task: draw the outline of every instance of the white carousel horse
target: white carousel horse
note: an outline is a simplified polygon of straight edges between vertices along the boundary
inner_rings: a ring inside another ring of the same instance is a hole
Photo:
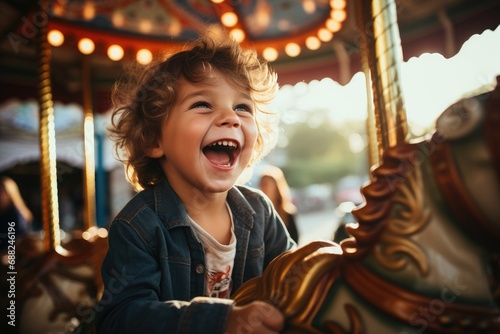
[[[75,236],[72,240],[55,250],[43,251],[43,240],[34,236],[27,236],[19,239],[16,243],[17,248],[16,261],[17,274],[16,281],[15,316],[12,326],[5,320],[0,328],[0,332],[5,333],[35,334],[48,333],[72,333],[84,322],[93,320],[94,312],[92,308],[103,290],[103,285],[100,275],[100,266],[107,250],[107,230],[92,227],[79,236]],[[1,304],[6,310],[8,300],[3,300]],[[2,267],[4,273],[7,273],[6,267]]]
[[[352,237],[338,244],[327,242],[314,242],[276,258],[265,271],[262,277],[253,279],[241,287],[233,297],[240,306],[256,299],[270,301],[285,314],[287,333],[500,333],[500,77],[497,77],[497,85],[494,91],[460,101],[448,108],[437,120],[435,133],[431,139],[415,143],[407,143],[388,149],[384,154],[382,163],[372,171],[372,181],[361,189],[366,202],[353,212],[357,223],[346,228]]]

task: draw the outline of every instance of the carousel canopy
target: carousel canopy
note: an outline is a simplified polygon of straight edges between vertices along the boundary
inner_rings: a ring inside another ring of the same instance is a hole
[[[71,95],[78,87],[81,56],[85,53],[91,57],[94,71],[93,80],[95,87],[108,86],[114,81],[123,61],[146,62],[165,53],[171,52],[210,29],[219,29],[239,40],[244,47],[254,48],[265,58],[271,61],[278,72],[281,85],[328,77],[345,84],[353,74],[360,70],[360,32],[355,23],[357,1],[337,0],[247,0],[237,1],[215,0],[49,0],[48,13],[40,12],[37,6],[39,0],[0,0],[1,63],[2,81],[7,82],[32,80],[36,72],[34,37],[40,25],[48,24],[53,34],[53,59],[58,73],[54,73],[56,84],[64,85]],[[405,60],[426,52],[437,52],[449,57],[458,51],[461,45],[474,34],[490,29],[494,30],[499,24],[500,3],[496,0],[418,0],[398,0],[397,13]]]

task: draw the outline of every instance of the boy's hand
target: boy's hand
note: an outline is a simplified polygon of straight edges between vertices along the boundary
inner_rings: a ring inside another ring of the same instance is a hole
[[[278,309],[268,303],[261,301],[255,301],[244,306],[235,306],[230,314],[226,329],[226,334],[271,334],[278,333],[283,329],[284,323],[284,317]]]

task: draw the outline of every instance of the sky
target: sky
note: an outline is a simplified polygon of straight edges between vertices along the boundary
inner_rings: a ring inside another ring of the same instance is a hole
[[[490,87],[486,90],[493,89],[496,76],[500,74],[500,25],[495,31],[487,30],[480,35],[475,35],[462,45],[461,49],[455,56],[448,59],[437,53],[428,53],[410,59],[401,65],[402,88],[409,126],[416,132],[434,125],[435,119],[449,106],[461,98],[482,87]],[[283,123],[303,122],[308,118],[308,113],[315,110],[325,110],[333,123],[341,124],[347,121],[366,121],[367,113],[366,82],[364,73],[358,72],[353,77],[349,83],[343,86],[328,77],[320,81],[314,80],[309,83],[300,82],[292,86],[287,84],[281,88],[274,102],[274,107],[281,112]]]

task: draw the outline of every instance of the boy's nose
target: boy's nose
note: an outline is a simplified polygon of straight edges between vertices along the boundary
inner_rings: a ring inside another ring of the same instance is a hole
[[[234,110],[230,109],[225,109],[225,110],[221,112],[219,119],[219,123],[221,126],[238,127],[242,124],[241,123],[240,119]]]

